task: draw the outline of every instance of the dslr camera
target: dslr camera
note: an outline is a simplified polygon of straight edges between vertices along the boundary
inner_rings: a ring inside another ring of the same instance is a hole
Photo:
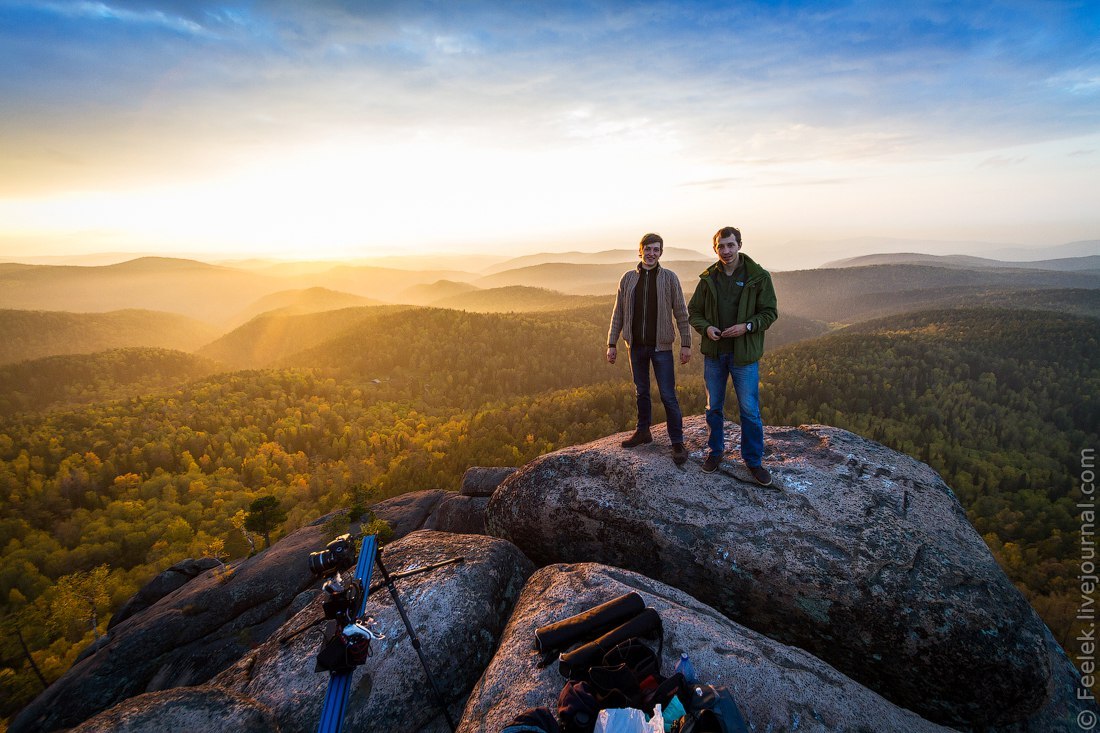
[[[311,553],[308,557],[308,565],[311,573],[318,577],[327,577],[344,571],[352,567],[356,563],[357,555],[354,541],[350,534],[344,534],[331,541],[323,550]]]

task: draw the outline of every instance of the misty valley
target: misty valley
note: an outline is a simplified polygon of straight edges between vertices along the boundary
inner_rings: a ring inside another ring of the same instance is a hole
[[[154,575],[184,558],[214,557],[232,563],[265,545],[243,522],[255,500],[273,496],[283,515],[270,530],[271,542],[331,511],[424,489],[455,490],[469,466],[518,466],[551,451],[634,428],[635,406],[626,359],[609,366],[603,354],[616,283],[634,254],[626,250],[587,255],[542,255],[492,263],[472,271],[411,264],[234,263],[148,258],[95,267],[0,264],[0,605],[3,615],[0,715],[9,717],[43,689],[28,656],[47,682],[58,678],[105,629],[111,615]],[[1029,263],[892,254],[814,269],[773,273],[780,313],[760,366],[763,415],[766,425],[823,424],[843,428],[913,456],[941,473],[1005,572],[1063,644],[1078,632],[1080,522],[1078,509],[1081,450],[1100,446],[1100,256]],[[706,400],[697,340],[694,359],[677,369],[677,390],[685,415],[702,415]],[[661,265],[677,273],[687,293],[712,258],[670,247]],[[96,618],[91,624],[70,590],[94,578]]]

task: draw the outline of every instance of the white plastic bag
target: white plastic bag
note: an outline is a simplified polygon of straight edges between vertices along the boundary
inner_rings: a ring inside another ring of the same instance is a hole
[[[664,723],[660,705],[657,705],[653,718],[647,719],[643,711],[632,708],[626,708],[604,709],[599,712],[595,726],[594,733],[664,733]]]

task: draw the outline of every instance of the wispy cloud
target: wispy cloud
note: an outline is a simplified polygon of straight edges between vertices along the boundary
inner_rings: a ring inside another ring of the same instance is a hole
[[[134,10],[125,7],[102,2],[81,1],[83,2],[27,4],[28,6],[63,17],[99,21],[114,21],[142,26],[154,26],[185,34],[202,35],[210,35],[209,30],[199,23],[184,17],[153,8]]]
[[[899,166],[928,165],[939,176],[953,155],[965,159],[966,171],[1010,173],[1036,161],[1017,148],[1092,135],[1100,131],[1100,11],[1094,3],[995,1],[897,3],[868,0],[769,2],[653,2],[559,3],[300,0],[113,0],[39,3],[0,0],[0,195],[127,188],[168,178],[190,182],[244,167],[254,158],[297,154],[308,145],[348,146],[350,159],[380,150],[415,150],[423,140],[462,149],[455,161],[486,151],[511,159],[630,162],[668,167],[659,185],[717,197],[752,187],[805,186],[834,189],[896,174]],[[626,173],[614,168],[585,177],[618,187]],[[1061,150],[1060,160],[1084,160]]]

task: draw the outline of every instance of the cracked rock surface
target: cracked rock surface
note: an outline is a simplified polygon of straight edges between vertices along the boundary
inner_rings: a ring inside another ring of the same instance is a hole
[[[896,706],[800,649],[785,646],[743,627],[677,589],[629,571],[590,563],[546,566],[535,573],[525,587],[493,661],[471,695],[458,730],[462,733],[496,733],[517,714],[528,707],[547,706],[554,709],[564,681],[555,664],[538,669],[539,654],[533,647],[535,629],[635,590],[660,614],[664,630],[662,673],[671,675],[681,652],[688,652],[701,682],[729,688],[736,698],[751,731],[810,730],[893,733],[929,733],[948,730]]]
[[[663,425],[654,430],[654,443],[630,450],[619,447],[625,433],[557,451],[532,461],[502,482],[487,508],[487,532],[516,543],[535,563],[596,562],[629,569],[679,588],[738,622],[780,642],[806,650],[895,703],[945,725],[981,727],[1023,719],[1039,709],[1047,699],[1051,668],[1041,621],[998,566],[950,489],[933,469],[915,459],[841,429],[822,426],[768,427],[766,465],[774,476],[774,487],[758,487],[736,456],[739,426],[726,422],[726,444],[734,447],[716,475],[701,472],[708,430],[702,416],[685,419],[685,442],[692,457],[683,469],[673,464]]]

